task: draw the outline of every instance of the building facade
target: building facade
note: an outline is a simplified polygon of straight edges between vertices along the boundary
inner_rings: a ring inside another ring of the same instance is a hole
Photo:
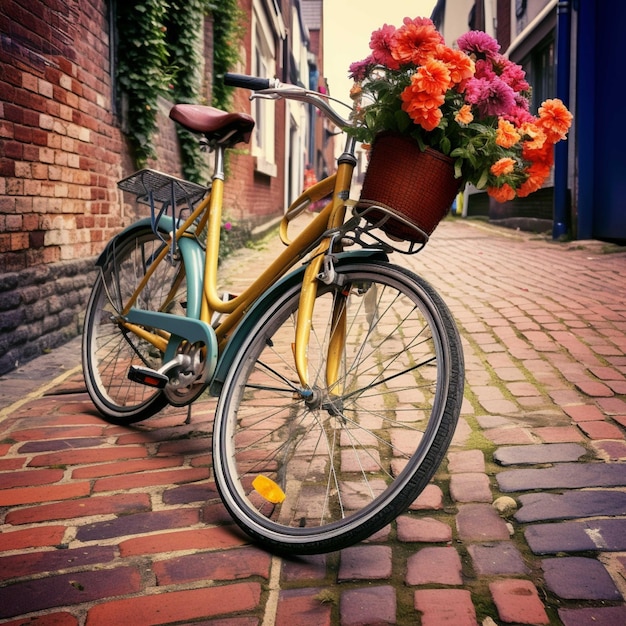
[[[117,78],[119,36],[116,26],[118,0],[4,0],[0,5],[0,375],[80,333],[82,316],[94,277],[93,262],[111,236],[142,214],[130,198],[123,197],[115,184],[136,169],[127,134],[128,126],[123,88]],[[311,145],[310,113],[303,105],[281,102],[249,101],[248,94],[238,90],[232,109],[251,112],[258,122],[252,142],[231,154],[225,204],[229,219],[250,230],[281,215],[287,202],[298,192]],[[310,68],[322,64],[310,47],[310,38],[299,0],[240,0],[242,31],[239,54],[240,64],[234,71],[309,83]],[[146,165],[174,175],[182,176],[181,148],[174,124],[168,116],[172,100],[161,96],[156,102],[156,133],[153,138],[155,152]],[[213,16],[210,11],[198,23],[198,54],[201,59],[200,101],[211,102],[213,81]]]
[[[464,210],[469,215],[482,215],[502,224],[543,231],[551,230],[554,238],[598,239],[626,242],[626,213],[624,209],[624,177],[618,172],[620,143],[615,134],[623,135],[619,118],[620,110],[613,99],[601,96],[619,73],[620,56],[610,50],[620,38],[619,31],[626,18],[626,4],[619,0],[439,0],[432,14],[433,19],[449,44],[469,29],[484,30],[499,40],[502,53],[525,69],[532,88],[532,106],[536,108],[544,99],[557,97],[564,101],[575,117],[567,141],[556,146],[554,172],[544,188],[526,198],[500,204],[480,193],[468,189]]]

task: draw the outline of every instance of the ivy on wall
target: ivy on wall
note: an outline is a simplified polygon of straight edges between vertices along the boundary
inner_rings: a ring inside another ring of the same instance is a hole
[[[213,65],[212,106],[229,109],[232,90],[224,86],[220,77],[238,62],[240,43],[243,32],[243,22],[237,0],[220,0],[215,4],[208,0],[136,0],[117,4],[117,26],[118,41],[117,78],[127,104],[128,135],[138,167],[143,167],[148,160],[156,157],[152,138],[156,130],[157,97],[163,95],[174,101],[190,103],[207,101],[202,92],[201,59],[201,37],[205,14],[211,14],[213,18],[213,34],[214,54]],[[203,182],[204,161],[200,152],[197,136],[177,127],[185,177],[195,182]]]

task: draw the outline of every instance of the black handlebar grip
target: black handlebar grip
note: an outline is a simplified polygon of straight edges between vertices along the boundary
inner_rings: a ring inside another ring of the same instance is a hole
[[[262,78],[240,74],[226,73],[224,76],[224,84],[230,86],[238,87],[256,91],[267,89],[270,87],[270,80],[266,78]]]

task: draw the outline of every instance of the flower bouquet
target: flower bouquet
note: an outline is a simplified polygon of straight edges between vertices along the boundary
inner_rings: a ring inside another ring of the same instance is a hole
[[[470,30],[457,39],[458,50],[448,47],[430,19],[418,17],[414,19],[406,18],[399,29],[386,24],[371,34],[369,57],[350,66],[350,77],[355,81],[351,94],[355,102],[354,114],[357,124],[346,131],[360,141],[372,145],[371,159],[363,190],[361,207],[370,204],[388,205],[379,199],[367,200],[370,194],[370,171],[375,162],[401,161],[396,167],[406,169],[419,156],[433,152],[448,162],[448,182],[440,183],[428,182],[426,186],[431,191],[434,184],[446,188],[433,217],[421,230],[429,234],[446,213],[461,184],[468,181],[500,202],[526,196],[540,188],[550,172],[553,161],[553,145],[565,138],[573,117],[559,99],[547,100],[540,106],[536,117],[529,112],[529,88],[523,69],[500,54],[500,44],[484,32]],[[400,179],[401,174],[387,172],[371,176],[380,179],[393,179],[392,186],[406,192],[411,183]],[[379,145],[386,137],[415,146],[410,153],[397,146],[384,151]],[[400,214],[406,216],[406,211],[399,209]]]

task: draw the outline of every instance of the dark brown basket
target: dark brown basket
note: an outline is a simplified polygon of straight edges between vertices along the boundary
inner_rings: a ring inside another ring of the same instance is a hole
[[[433,231],[449,210],[462,182],[454,177],[453,159],[431,148],[421,151],[416,141],[400,134],[384,132],[378,135],[373,143],[368,167],[356,211],[360,213],[371,207],[383,207],[385,211],[371,209],[364,216],[369,222],[376,223],[384,218],[386,212],[400,217],[417,227],[419,231],[393,217],[380,225],[381,229],[389,235],[407,241],[424,242]]]

